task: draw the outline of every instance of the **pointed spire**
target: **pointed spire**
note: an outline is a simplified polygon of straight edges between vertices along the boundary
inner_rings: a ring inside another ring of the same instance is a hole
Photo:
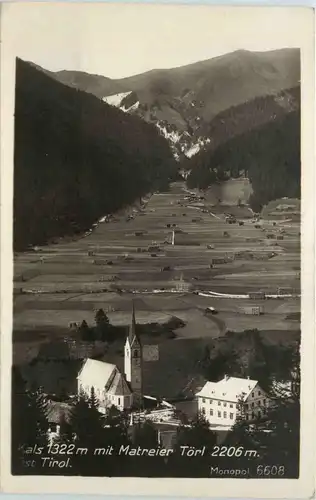
[[[130,325],[128,338],[131,346],[135,339],[140,343],[140,341],[137,334],[136,329],[135,310],[134,299],[132,302],[132,316],[131,325]]]

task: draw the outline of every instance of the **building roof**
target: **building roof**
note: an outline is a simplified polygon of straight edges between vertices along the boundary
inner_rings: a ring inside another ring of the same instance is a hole
[[[70,404],[61,402],[50,401],[47,408],[46,413],[47,419],[49,423],[57,424],[61,424],[63,421],[67,423],[71,420],[71,411],[72,407]]]
[[[196,394],[196,396],[215,399],[233,402],[238,402],[243,394],[245,401],[258,383],[256,380],[246,379],[234,377],[224,377],[223,379],[217,382],[207,382],[204,386],[201,391]]]
[[[110,386],[107,391],[109,393],[114,395],[125,396],[130,395],[131,391],[127,382],[125,378],[120,371],[116,371],[114,378]]]
[[[109,384],[110,379],[114,376],[116,371],[117,371],[117,367],[113,364],[89,358],[84,362],[84,363],[77,377],[80,378],[84,375],[85,381],[89,386],[94,386],[98,387],[101,384],[105,386]]]

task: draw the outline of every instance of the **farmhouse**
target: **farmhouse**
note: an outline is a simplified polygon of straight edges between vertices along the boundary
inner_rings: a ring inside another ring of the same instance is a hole
[[[264,310],[263,306],[245,306],[241,308],[241,312],[242,312],[247,315],[256,315],[258,316],[264,314]]]
[[[196,395],[198,399],[198,410],[202,412],[209,423],[212,425],[231,427],[235,424],[237,417],[241,416],[249,421],[265,414],[269,401],[265,392],[261,389],[256,380],[225,376],[223,379],[217,382],[207,382],[201,390]]]
[[[121,410],[127,409],[133,406],[140,406],[142,399],[142,348],[140,340],[136,332],[135,310],[133,304],[132,320],[128,335],[125,342],[124,359],[124,374],[116,365],[102,361],[90,358],[86,359],[77,377],[78,385],[78,393],[84,393],[89,397],[93,386],[95,394],[100,403],[100,409],[105,411],[105,408],[114,405]]]

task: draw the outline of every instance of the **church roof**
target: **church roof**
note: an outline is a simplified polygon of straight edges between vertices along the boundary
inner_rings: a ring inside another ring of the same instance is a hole
[[[117,369],[116,365],[102,361],[97,360],[88,358],[84,363],[79,373],[78,378],[80,378],[84,373],[85,382],[91,386],[99,386],[101,381],[105,387],[114,373]]]
[[[125,378],[122,374],[121,372],[117,371],[113,380],[107,392],[114,395],[126,396],[131,394],[131,391],[127,382]]]
[[[132,317],[131,324],[129,330],[128,339],[131,346],[132,346],[135,341],[135,340],[140,344],[141,344],[140,339],[136,331],[135,309],[134,302],[134,300],[132,303]]]

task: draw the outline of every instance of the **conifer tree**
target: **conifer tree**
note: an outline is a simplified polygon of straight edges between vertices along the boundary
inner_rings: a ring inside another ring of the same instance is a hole
[[[35,447],[46,447],[48,443],[48,423],[46,414],[47,410],[47,399],[41,390],[34,392],[29,391],[18,369],[13,366],[12,377],[12,419],[11,423],[12,435],[11,448],[12,446],[12,474],[35,474],[40,471],[43,473],[40,461],[31,450]],[[27,462],[34,460],[32,467],[27,465]]]
[[[84,320],[83,320],[78,329],[78,331],[82,340],[86,341],[91,340],[91,331],[86,321]]]
[[[110,325],[108,316],[106,314],[102,308],[97,311],[95,315],[96,333],[96,339],[101,340],[107,340],[107,337],[110,330]]]

